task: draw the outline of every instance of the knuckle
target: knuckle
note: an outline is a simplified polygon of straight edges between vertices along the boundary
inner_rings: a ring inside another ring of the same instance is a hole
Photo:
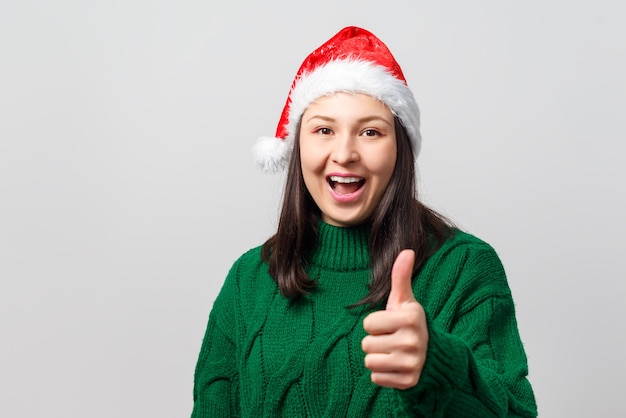
[[[401,369],[407,372],[412,372],[418,369],[419,365],[419,360],[414,356],[407,356],[401,363]]]
[[[404,312],[403,319],[406,326],[416,326],[420,318],[420,316],[419,312],[412,310],[408,310]]]
[[[412,375],[409,379],[407,383],[409,388],[412,387],[416,386],[418,382],[418,378],[417,375]]]
[[[416,375],[412,373],[411,374],[407,374],[402,376],[401,380],[399,383],[402,387],[402,389],[408,389],[413,387],[417,385],[418,380],[417,375]]]
[[[419,352],[421,345],[421,340],[417,334],[411,331],[411,332],[406,331],[402,333],[396,341],[396,348],[399,352],[406,353],[415,354]]]
[[[412,333],[408,334],[410,335],[405,336],[402,346],[404,350],[409,351],[416,351],[419,346],[420,340],[416,334]]]

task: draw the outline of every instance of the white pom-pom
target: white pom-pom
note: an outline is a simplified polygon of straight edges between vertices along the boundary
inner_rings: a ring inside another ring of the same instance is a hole
[[[284,170],[287,167],[291,150],[290,141],[284,140],[274,137],[260,137],[252,149],[254,162],[265,172],[270,173],[277,173]]]

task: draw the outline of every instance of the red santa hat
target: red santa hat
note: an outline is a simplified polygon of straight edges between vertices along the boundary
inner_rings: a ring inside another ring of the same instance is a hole
[[[401,122],[408,134],[416,158],[420,151],[421,139],[419,128],[419,109],[412,92],[408,87],[401,69],[387,46],[372,33],[359,27],[350,26],[344,28],[308,56],[301,65],[293,82],[279,121],[274,137],[260,137],[253,148],[254,160],[265,172],[278,172],[286,168],[292,150],[298,124],[302,115],[308,106],[320,97],[342,92],[366,94],[384,103]]]

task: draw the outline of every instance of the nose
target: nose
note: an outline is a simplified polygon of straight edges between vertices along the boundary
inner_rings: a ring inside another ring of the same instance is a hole
[[[334,162],[340,165],[346,165],[359,160],[359,155],[357,147],[356,138],[349,134],[335,135],[331,158]]]

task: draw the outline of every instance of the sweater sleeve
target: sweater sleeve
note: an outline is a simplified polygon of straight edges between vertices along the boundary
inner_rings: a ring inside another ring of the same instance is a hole
[[[501,262],[493,249],[485,244],[480,251],[465,251],[464,263],[457,265],[455,288],[450,292],[445,307],[433,316],[427,311],[429,338],[426,362],[418,385],[412,389],[396,392],[399,397],[401,409],[413,416],[442,417],[537,417],[537,411],[533,392],[527,377],[528,371],[526,355],[519,335],[513,301]]]
[[[236,366],[234,336],[234,323],[229,319],[234,317],[228,313],[233,309],[232,301],[234,300],[230,287],[233,282],[236,268],[232,268],[212,308],[194,374],[193,405],[192,418],[234,417],[239,416],[239,382]]]

